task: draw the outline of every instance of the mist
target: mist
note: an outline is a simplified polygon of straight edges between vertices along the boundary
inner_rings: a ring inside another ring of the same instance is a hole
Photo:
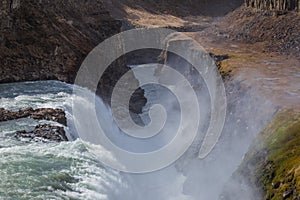
[[[183,73],[189,71],[193,71],[192,67],[180,58],[169,56],[167,63],[170,66],[177,66],[189,81],[193,88],[199,101],[199,107],[201,114],[198,133],[192,144],[186,152],[173,164],[157,171],[147,173],[137,174],[120,172],[120,176],[125,178],[131,193],[135,199],[153,200],[151,199],[164,200],[172,199],[187,200],[225,199],[224,193],[227,199],[241,199],[249,200],[260,199],[260,194],[256,194],[250,186],[243,184],[243,177],[236,177],[232,180],[232,176],[242,162],[244,156],[255,137],[268,122],[274,114],[274,106],[269,102],[264,99],[260,99],[252,89],[245,90],[241,88],[241,83],[238,76],[226,83],[227,105],[227,112],[225,124],[220,138],[216,145],[210,154],[202,160],[198,156],[205,135],[211,115],[210,103],[210,96],[203,80],[199,74],[195,73]],[[168,116],[167,117],[163,130],[157,135],[147,140],[141,140],[135,139],[127,135],[119,129],[115,121],[111,108],[105,105],[100,97],[96,97],[96,108],[99,121],[106,131],[109,133],[108,138],[114,143],[124,149],[138,153],[150,151],[160,148],[168,143],[175,133],[180,121],[180,104],[176,98],[168,88],[155,84],[147,84],[142,86],[144,90],[147,101],[144,111],[140,116],[145,126],[151,122],[149,111],[153,105],[161,104]],[[141,80],[143,76],[162,78],[167,82],[171,82],[172,77],[166,81],[169,78],[157,64],[131,66],[132,69],[140,67],[150,67],[149,74],[141,73],[133,73],[136,79]],[[100,149],[103,153],[99,157],[114,160],[116,159],[114,153]],[[80,122],[81,130],[91,129],[92,125]],[[81,100],[77,103],[88,106],[90,102]],[[88,141],[96,141],[93,135],[88,138],[82,138]],[[184,132],[189,132],[191,127],[183,126]],[[87,117],[89,113],[84,114],[84,109],[81,113],[83,119]],[[93,97],[90,92],[84,90],[85,96],[91,95]],[[184,98],[184,103],[189,104],[189,98]],[[176,91],[185,95],[186,90]],[[90,130],[91,134],[98,130]],[[260,112],[263,109],[270,112]],[[89,106],[93,110],[93,104]],[[183,137],[182,143],[186,142]],[[230,188],[230,192],[225,190]],[[100,137],[99,141],[104,139]]]

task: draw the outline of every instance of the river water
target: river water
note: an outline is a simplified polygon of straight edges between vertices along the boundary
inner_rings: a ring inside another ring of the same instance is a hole
[[[119,172],[106,167],[89,152],[86,147],[91,145],[78,139],[75,133],[71,111],[72,98],[77,98],[71,95],[74,86],[56,81],[39,81],[35,82],[29,82],[5,84],[0,85],[0,106],[9,110],[16,110],[27,107],[40,108],[61,108],[65,110],[69,125],[65,129],[70,140],[69,142],[53,143],[32,142],[15,138],[13,133],[18,130],[31,130],[39,123],[48,123],[59,125],[53,122],[32,120],[28,118],[5,122],[0,122],[0,199],[63,199],[136,200],[177,200],[209,200],[217,199],[233,173],[241,162],[244,155],[254,136],[252,132],[257,132],[258,128],[248,127],[246,123],[241,126],[234,117],[235,122],[224,128],[225,132],[222,144],[218,145],[208,158],[200,161],[195,154],[198,143],[193,144],[190,150],[174,164],[162,170],[145,174],[131,174]],[[99,109],[105,115],[110,116],[110,111],[108,107],[104,106]],[[248,199],[244,194],[244,199]]]

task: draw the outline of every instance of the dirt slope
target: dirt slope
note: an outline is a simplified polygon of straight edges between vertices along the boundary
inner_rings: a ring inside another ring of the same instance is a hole
[[[284,14],[278,15],[278,13],[272,11],[254,10],[250,8],[242,7],[229,14],[224,18],[220,24],[220,28],[223,29],[224,33],[228,35],[229,39],[246,43],[252,43],[265,42],[266,51],[272,52],[276,51],[287,54],[292,54],[296,57],[299,57],[300,53],[300,13],[292,12],[287,12]]]
[[[190,30],[194,31],[197,30],[201,30],[205,27],[209,26],[212,17],[223,16],[243,4],[243,0],[191,0],[185,1],[175,0],[166,0],[162,1],[158,0],[149,1],[145,0],[108,0],[103,2],[107,8],[115,18],[122,19],[137,27],[169,27],[176,28],[182,31]]]

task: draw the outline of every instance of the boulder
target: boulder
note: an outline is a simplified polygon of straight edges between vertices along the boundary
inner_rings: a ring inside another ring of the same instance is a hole
[[[43,108],[34,109],[30,107],[28,108],[22,109],[18,111],[10,111],[3,108],[0,108],[0,121],[6,121],[13,120],[21,118],[25,118],[29,117],[38,120],[47,120],[57,122],[66,126],[67,124],[67,120],[65,116],[65,112],[61,109]]]
[[[46,124],[42,125],[37,125],[33,131],[29,131],[21,130],[23,131],[18,131],[15,133],[15,137],[19,139],[27,139],[30,141],[43,142],[47,142],[52,141],[57,142],[68,141],[63,127],[58,126],[54,126]]]

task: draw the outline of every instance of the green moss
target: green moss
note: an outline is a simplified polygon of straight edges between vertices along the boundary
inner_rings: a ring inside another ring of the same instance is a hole
[[[286,110],[278,115],[273,121],[261,134],[256,141],[255,145],[252,146],[252,151],[248,153],[245,160],[246,160],[240,168],[243,174],[253,175],[251,182],[262,189],[265,194],[264,200],[280,200],[284,199],[291,200],[300,198],[300,123],[300,115],[291,110]],[[249,173],[249,171],[245,170],[249,164],[253,166],[254,172]]]

